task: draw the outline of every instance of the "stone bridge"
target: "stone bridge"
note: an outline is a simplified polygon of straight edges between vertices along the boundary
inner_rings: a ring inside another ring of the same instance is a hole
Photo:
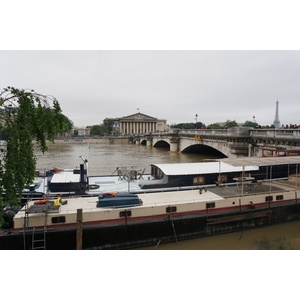
[[[233,127],[235,128],[212,130],[181,130],[175,129],[165,132],[151,132],[144,134],[140,134],[132,136],[132,143],[145,145],[155,147],[169,147],[170,151],[177,152],[217,153],[224,156],[231,158],[250,156],[261,156],[261,147],[278,148],[276,147],[284,148],[288,150],[300,150],[300,129],[256,129],[244,127]]]

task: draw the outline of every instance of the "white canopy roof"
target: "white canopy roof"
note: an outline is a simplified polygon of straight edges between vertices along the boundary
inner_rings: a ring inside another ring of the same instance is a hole
[[[217,161],[225,163],[235,167],[240,166],[250,166],[248,165],[255,166],[268,166],[272,165],[293,164],[299,164],[300,162],[300,156],[285,156],[281,157],[255,157],[247,158],[249,157],[241,158],[232,158],[234,159],[228,158],[222,159],[218,159],[214,160]]]
[[[240,166],[233,166],[229,164],[221,162],[202,162],[198,163],[190,163],[168,164],[153,164],[150,166],[159,168],[165,175],[185,175],[206,174],[217,173],[219,172],[226,173],[243,171],[243,168]],[[248,165],[245,169],[245,171],[250,171],[260,169],[256,166],[250,166]]]
[[[63,183],[68,182],[66,183],[73,182],[79,182],[80,180],[80,174],[73,174],[73,169],[72,172],[66,171],[61,172],[59,173],[55,173],[52,178],[51,181],[51,183]]]

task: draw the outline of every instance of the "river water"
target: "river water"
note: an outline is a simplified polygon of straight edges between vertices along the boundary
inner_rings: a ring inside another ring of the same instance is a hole
[[[145,174],[150,174],[150,164],[167,163],[181,163],[200,162],[206,159],[218,158],[216,156],[206,155],[202,155],[198,153],[172,153],[166,148],[156,148],[139,145],[121,145],[83,144],[49,144],[49,150],[43,155],[36,149],[37,165],[37,170],[48,170],[54,167],[66,169],[78,168],[82,161],[80,155],[88,160],[89,175],[110,175],[115,171],[116,167],[129,166],[137,166],[141,169],[146,168]],[[216,250],[248,250],[257,249],[261,247],[265,249],[274,243],[277,248],[279,244],[285,249],[289,249],[300,250],[300,222],[296,221],[262,228],[246,230],[243,232],[238,232],[196,239],[192,239],[175,243],[161,243],[157,246],[138,248],[148,250]]]
[[[48,144],[49,151],[43,155],[40,151],[36,151],[37,163],[37,169],[41,170],[45,169],[48,170],[54,167],[66,169],[71,168],[78,168],[82,161],[79,156],[83,156],[88,162],[89,176],[100,175],[111,175],[116,169],[116,167],[129,166],[138,166],[140,170],[146,168],[145,174],[150,174],[150,164],[167,163],[186,163],[203,161],[204,159],[217,158],[217,156],[207,155],[202,155],[194,153],[189,153],[183,154],[170,152],[168,148],[158,147],[160,148],[148,147],[139,145],[121,145],[83,144]]]

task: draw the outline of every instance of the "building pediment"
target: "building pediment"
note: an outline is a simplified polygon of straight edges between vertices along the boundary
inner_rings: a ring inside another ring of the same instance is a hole
[[[144,122],[157,121],[157,118],[154,118],[150,116],[149,116],[141,113],[137,113],[132,115],[126,116],[125,116],[122,118],[120,118],[120,121],[142,121]]]
[[[166,130],[166,120],[158,119],[138,112],[138,113],[127,116],[126,116],[119,118],[110,119],[108,118],[105,119],[113,122],[113,130],[117,131],[121,134],[137,134],[149,132],[164,131]]]

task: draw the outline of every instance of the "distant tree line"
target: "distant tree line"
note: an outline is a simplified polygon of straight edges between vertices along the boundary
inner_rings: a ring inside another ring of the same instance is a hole
[[[193,123],[183,123],[173,124],[170,126],[171,128],[188,129],[225,129],[234,127],[238,127],[240,125],[234,120],[227,120],[226,122],[222,123],[213,123],[206,126],[205,124],[201,122]],[[257,123],[252,121],[247,121],[240,126],[244,127],[263,128],[275,128],[275,126],[274,125],[268,126],[261,126]]]

